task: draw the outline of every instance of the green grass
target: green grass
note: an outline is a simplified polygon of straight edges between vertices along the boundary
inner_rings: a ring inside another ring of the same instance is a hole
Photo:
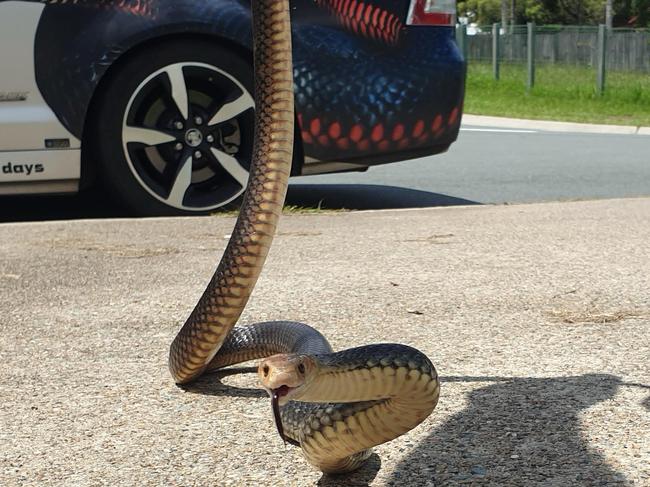
[[[283,208],[283,214],[313,214],[336,213],[346,212],[350,210],[344,208],[338,209],[331,209],[323,208],[320,206],[322,202],[316,207],[304,207],[292,205],[285,205]]]
[[[491,63],[469,62],[464,112],[469,114],[499,116],[519,118],[642,126],[650,126],[650,73],[629,73],[609,71],[606,75],[606,87],[604,96],[596,95],[595,70],[591,68],[555,65],[537,65],[534,89],[526,95],[526,66],[521,64],[501,64],[500,81],[493,80]]]
[[[292,205],[285,205],[283,208],[283,214],[287,215],[288,214],[323,214],[347,212],[348,210],[343,208],[339,209],[333,209],[321,208],[320,204],[316,207],[304,207]],[[227,217],[235,217],[239,215],[240,210],[238,208],[234,209],[224,210],[220,211],[218,210],[211,214],[212,216]]]

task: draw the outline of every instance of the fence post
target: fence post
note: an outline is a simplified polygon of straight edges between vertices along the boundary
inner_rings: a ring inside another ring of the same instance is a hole
[[[495,80],[499,80],[499,69],[500,47],[500,41],[499,37],[500,29],[500,23],[494,23],[492,30],[492,54],[493,74]]]
[[[605,88],[606,55],[606,25],[600,23],[598,30],[597,60],[597,78],[596,82],[597,86],[597,93],[600,97],[604,94]]]
[[[526,87],[527,93],[531,92],[534,86],[535,78],[535,22],[528,22],[527,25],[527,82]]]
[[[458,24],[456,30],[456,41],[460,51],[462,55],[463,60],[467,63],[468,46],[467,43],[467,24]]]

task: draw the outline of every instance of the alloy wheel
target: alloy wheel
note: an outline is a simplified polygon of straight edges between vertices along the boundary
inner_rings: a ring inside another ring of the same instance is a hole
[[[202,212],[221,207],[233,201],[243,193],[248,180],[248,172],[252,150],[254,105],[252,96],[242,83],[228,73],[207,64],[192,62],[171,64],[153,73],[143,81],[133,93],[127,105],[122,126],[122,144],[127,163],[137,182],[156,199],[171,207],[188,211]]]

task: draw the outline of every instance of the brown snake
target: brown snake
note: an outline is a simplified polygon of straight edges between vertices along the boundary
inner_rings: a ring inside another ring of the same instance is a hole
[[[259,366],[258,372],[261,383],[271,396],[279,433],[285,440],[300,445],[307,460],[324,472],[345,472],[357,469],[370,454],[370,448],[399,436],[422,422],[435,408],[439,393],[439,383],[435,369],[426,356],[413,348],[397,344],[369,345],[334,353],[325,338],[315,330],[301,323],[277,322],[235,327],[260,273],[272,241],[285,198],[293,151],[294,117],[289,0],[252,0],[254,47],[255,99],[255,141],[248,185],[237,222],[222,258],[204,293],[171,345],[168,365],[174,379],[178,384],[190,382],[206,371],[253,359],[267,357]]]

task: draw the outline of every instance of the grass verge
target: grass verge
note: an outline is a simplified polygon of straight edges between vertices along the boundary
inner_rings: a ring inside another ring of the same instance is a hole
[[[591,68],[556,65],[540,65],[536,67],[535,85],[531,93],[526,94],[526,66],[521,64],[501,64],[500,81],[493,80],[491,63],[469,62],[464,112],[470,114],[589,123],[646,126],[650,126],[650,75],[646,73],[615,72],[611,71],[606,74],[606,87],[604,96],[596,95],[595,70]]]

